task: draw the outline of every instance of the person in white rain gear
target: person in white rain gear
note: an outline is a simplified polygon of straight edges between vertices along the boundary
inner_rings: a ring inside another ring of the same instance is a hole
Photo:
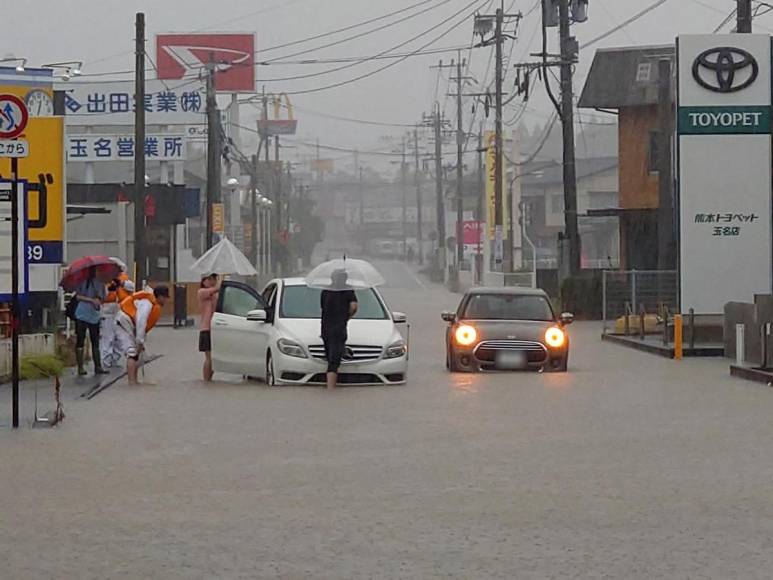
[[[160,286],[153,289],[148,289],[132,294],[121,303],[119,312],[116,318],[117,331],[116,335],[120,349],[127,359],[127,371],[129,384],[135,385],[139,383],[137,377],[138,373],[140,356],[145,349],[146,336],[160,320],[162,309],[169,297],[169,289],[165,286]]]
[[[108,285],[106,297],[102,304],[101,315],[102,315],[100,333],[100,349],[103,368],[110,368],[118,365],[122,357],[116,335],[117,329],[115,319],[119,311],[120,303],[131,295],[135,290],[135,286],[126,273],[122,273]]]

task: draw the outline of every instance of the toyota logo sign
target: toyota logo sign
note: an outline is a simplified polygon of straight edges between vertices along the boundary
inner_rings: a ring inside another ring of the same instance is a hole
[[[747,51],[739,48],[729,47],[717,47],[705,51],[698,55],[693,64],[692,73],[696,82],[705,89],[718,93],[731,93],[741,91],[754,83],[759,73],[759,66],[757,60]]]

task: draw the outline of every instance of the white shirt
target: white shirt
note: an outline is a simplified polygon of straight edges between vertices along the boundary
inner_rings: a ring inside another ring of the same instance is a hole
[[[135,339],[138,344],[144,344],[147,330],[147,323],[154,304],[149,299],[142,299],[140,300],[135,300],[135,304],[137,312],[135,323]]]

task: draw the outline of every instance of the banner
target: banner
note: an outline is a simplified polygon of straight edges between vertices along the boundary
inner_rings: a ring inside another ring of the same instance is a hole
[[[678,38],[678,168],[680,247],[680,307],[683,313],[692,308],[698,314],[720,314],[729,301],[750,302],[756,294],[770,294],[772,289],[771,182],[771,38],[766,35],[735,34],[731,35],[689,35]]]
[[[67,135],[67,160],[71,162],[134,161],[135,151],[134,135],[127,135],[83,134],[85,135]],[[184,161],[187,157],[187,147],[186,138],[181,134],[177,135],[165,133],[145,136],[145,157],[147,161]]]
[[[486,154],[486,211],[487,235],[489,240],[494,241],[496,230],[495,200],[496,160],[496,143],[495,132],[491,131],[484,132],[484,145],[487,149]],[[509,203],[510,193],[508,190],[506,167],[506,162],[501,169],[502,173],[503,190],[502,195],[502,208],[503,236],[504,241],[509,238]]]
[[[67,124],[82,126],[107,125],[134,125],[135,119],[134,81],[118,81],[97,83],[69,81],[58,85],[57,89],[65,92],[65,107]],[[205,123],[206,101],[205,82],[204,77],[177,81],[147,80],[144,104],[147,125],[192,125]]]

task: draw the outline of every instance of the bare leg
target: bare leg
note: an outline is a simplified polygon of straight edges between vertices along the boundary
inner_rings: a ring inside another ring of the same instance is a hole
[[[335,389],[337,385],[337,373],[333,372],[327,372],[326,376],[327,382],[327,388],[330,389]]]
[[[130,385],[138,385],[138,375],[139,361],[132,358],[127,358],[127,369],[128,381]]]
[[[203,377],[205,381],[210,382],[212,379],[214,374],[211,357],[211,352],[204,352],[205,358],[203,369]]]

